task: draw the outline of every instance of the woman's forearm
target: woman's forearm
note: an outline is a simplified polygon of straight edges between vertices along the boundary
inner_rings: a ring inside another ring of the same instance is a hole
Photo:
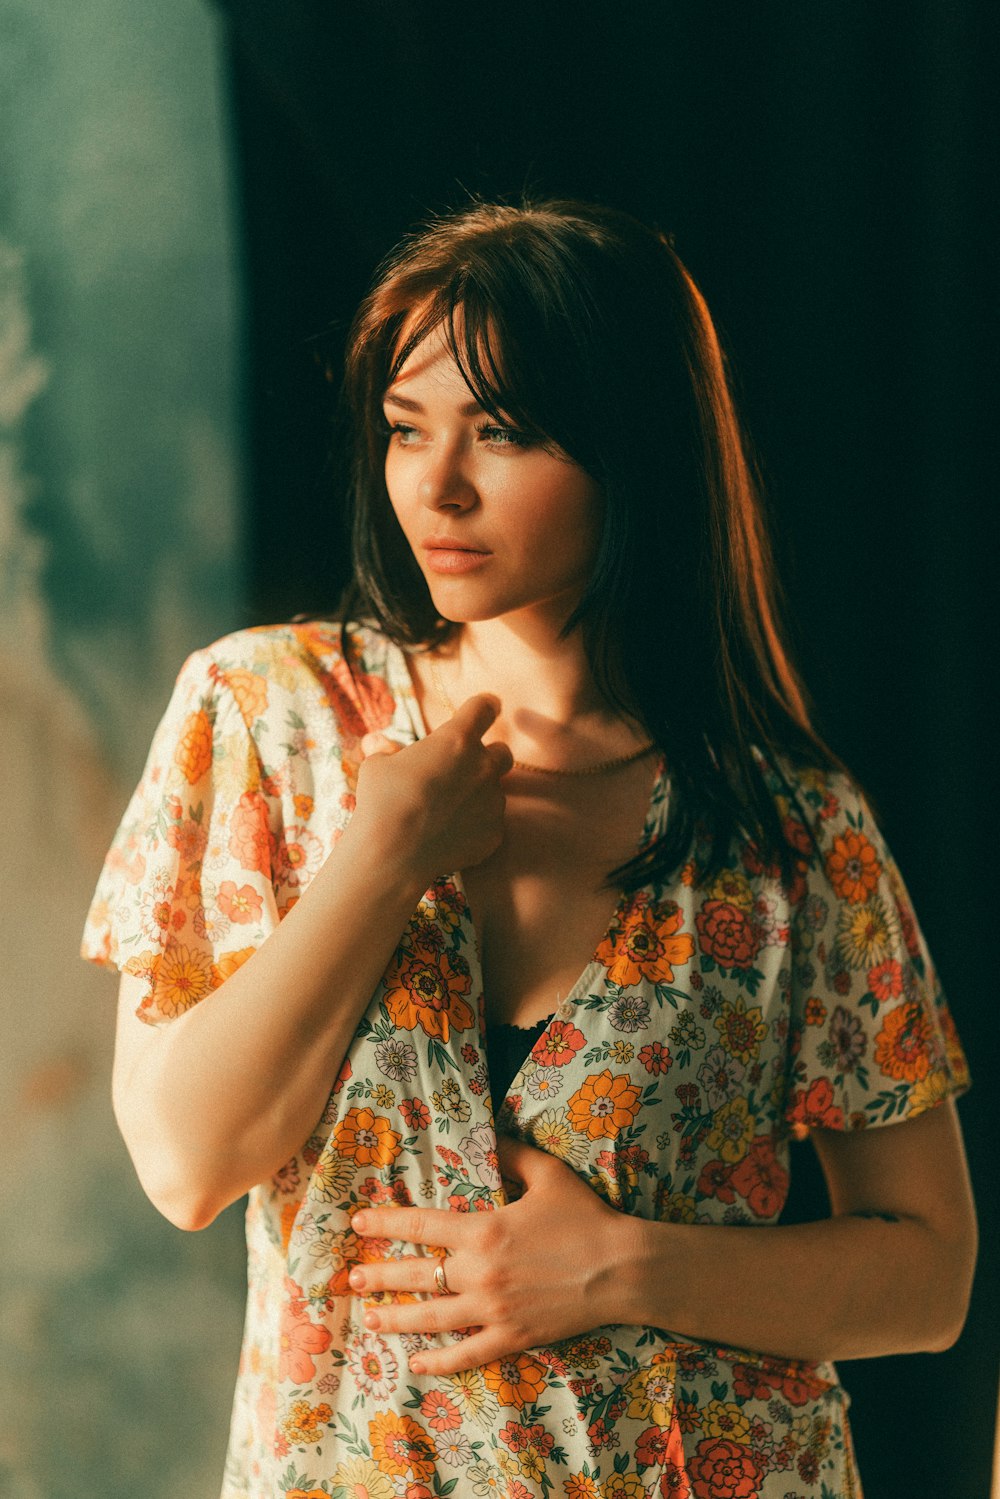
[[[790,1358],[817,1361],[943,1349],[954,1343],[965,1317],[975,1251],[974,1236],[959,1224],[952,1235],[919,1218],[863,1214],[840,1216],[812,1223],[764,1228],[688,1225],[625,1218],[620,1229],[621,1298],[628,1322],[661,1327],[700,1341],[716,1342]]]
[[[303,1146],[318,1122],[359,1021],[428,881],[405,861],[352,831],[352,822],[302,897],[262,946],[217,991],[166,1026],[154,1030],[135,1021],[125,1046],[119,1025],[120,1070],[115,1087],[116,1115],[144,1188],[159,1209],[181,1228],[201,1228],[252,1186],[271,1175]]]

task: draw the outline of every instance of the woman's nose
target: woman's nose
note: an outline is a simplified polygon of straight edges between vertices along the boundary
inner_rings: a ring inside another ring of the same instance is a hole
[[[467,473],[461,456],[454,446],[450,446],[429,457],[418,483],[418,497],[428,508],[469,508],[477,498],[475,489]]]

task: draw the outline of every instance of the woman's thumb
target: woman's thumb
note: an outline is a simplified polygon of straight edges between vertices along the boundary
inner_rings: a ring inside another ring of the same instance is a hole
[[[364,735],[360,742],[361,751],[366,758],[375,754],[393,754],[399,751],[403,746],[380,731],[373,731]]]

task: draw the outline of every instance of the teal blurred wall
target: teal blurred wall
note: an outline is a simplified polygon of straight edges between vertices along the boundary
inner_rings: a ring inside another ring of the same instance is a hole
[[[244,622],[237,430],[238,312],[215,17],[197,0],[156,7],[113,0],[0,0],[0,752],[4,805],[0,895],[0,1131],[0,1495],[5,1499],[209,1499],[219,1488],[245,1290],[242,1225],[238,1207],[201,1235],[182,1235],[145,1202],[114,1124],[108,1096],[116,982],[75,957],[82,920],[105,848],[130,792],[177,670],[187,651]]]

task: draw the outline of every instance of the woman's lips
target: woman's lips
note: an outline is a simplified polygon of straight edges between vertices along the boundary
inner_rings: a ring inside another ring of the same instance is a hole
[[[492,553],[473,550],[430,545],[426,547],[427,567],[436,572],[450,574],[465,573],[476,569],[488,561]]]

